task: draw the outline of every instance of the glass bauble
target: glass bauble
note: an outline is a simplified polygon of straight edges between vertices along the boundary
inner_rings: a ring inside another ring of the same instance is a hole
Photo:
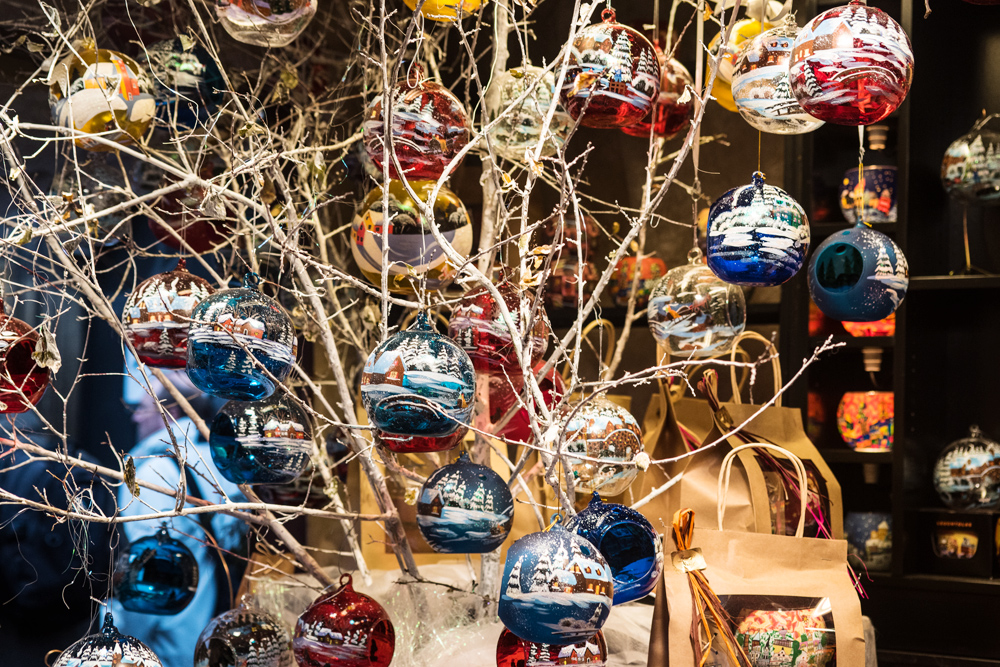
[[[721,44],[722,32],[716,34],[709,43],[706,58],[706,77],[721,47],[725,50],[719,62],[719,69],[710,95],[724,108],[734,113],[738,112],[733,95],[731,85],[736,60],[741,47],[745,42],[776,26],[768,22],[762,23],[755,19],[746,18],[736,22],[731,31],[729,39],[725,45]]]
[[[466,18],[478,10],[482,4],[482,0],[424,0],[420,13],[426,18],[434,21],[445,22],[452,22]],[[403,0],[407,7],[411,10],[416,10],[419,0]]]
[[[282,47],[288,45],[304,31],[316,12],[319,0],[216,0],[216,12],[218,19],[229,35],[238,41],[257,46],[268,47]]]
[[[152,276],[139,284],[126,300],[122,317],[128,340],[135,349],[140,361],[150,366],[168,368],[184,368],[187,360],[188,330],[194,308],[215,291],[207,281],[188,272],[185,265],[185,260],[181,259],[174,270]]]
[[[884,319],[871,322],[843,322],[841,323],[844,328],[851,336],[858,337],[869,337],[894,336],[896,327],[895,314],[893,313]],[[809,335],[814,335],[811,331]]]
[[[308,414],[289,396],[280,390],[264,400],[251,402],[231,401],[225,404],[211,424],[209,441],[213,461],[223,477],[235,484],[286,484],[298,477],[309,464],[312,446],[312,430]]]
[[[187,128],[195,128],[199,119],[205,120],[218,109],[224,98],[226,87],[221,71],[210,54],[198,44],[191,44],[180,37],[153,44],[144,50],[141,57],[152,75],[158,116],[168,123]]]
[[[522,370],[516,354],[511,334],[501,315],[499,305],[490,291],[484,286],[477,286],[468,291],[453,309],[449,323],[448,334],[467,352],[478,372],[495,375],[520,375]],[[495,285],[517,327],[522,327],[519,315],[522,290],[513,284],[508,273],[503,271]],[[550,331],[543,312],[534,317],[530,332],[530,365],[534,366],[542,357],[547,347],[547,338]],[[519,330],[517,337],[524,343],[525,338]],[[534,300],[529,296],[529,304]]]
[[[657,46],[656,50],[661,74],[659,92],[650,115],[644,120],[622,128],[625,133],[633,136],[648,137],[650,133],[668,140],[675,137],[687,128],[694,110],[694,100],[691,94],[685,95],[687,86],[694,87],[694,81],[686,67],[674,58],[668,58]]]
[[[172,248],[186,252],[205,253],[231,241],[232,229],[228,221],[219,217],[227,214],[225,203],[219,201],[216,210],[210,210],[211,206],[206,206],[207,189],[195,183],[189,187],[176,189],[158,198],[153,204],[153,208],[159,219],[148,218],[149,227],[158,240]],[[208,180],[222,175],[228,168],[224,160],[214,153],[206,153],[197,167],[199,177]],[[166,186],[177,181],[168,175],[159,185]]]
[[[298,618],[294,632],[293,647],[298,667],[387,667],[392,659],[395,646],[395,633],[393,625],[384,608],[372,598],[353,589],[351,574],[342,574],[339,587],[329,587]]]
[[[852,224],[857,223],[860,208],[863,220],[870,223],[887,222],[897,222],[897,201],[896,190],[897,168],[893,165],[864,166],[863,175],[859,180],[859,168],[852,168],[845,172],[840,192],[840,209],[846,221]]]
[[[559,244],[564,245],[565,249],[574,256],[586,259],[591,253],[595,252],[600,233],[600,225],[591,215],[581,214],[582,228],[578,226],[576,217],[568,216],[563,220],[555,220],[542,228],[541,233],[543,244]]]
[[[709,212],[707,232],[708,238],[707,265],[718,277],[729,283],[748,286],[773,286],[785,283],[799,271],[804,263],[810,240],[809,222],[804,210],[788,193],[779,188],[766,184],[762,172],[755,172],[752,177],[752,183],[729,190],[713,203]]]
[[[203,300],[194,309],[188,335],[187,373],[194,385],[206,393],[231,400],[259,400],[273,394],[277,386],[269,375],[273,375],[279,382],[287,378],[294,363],[294,334],[289,317],[278,303],[258,291],[259,277],[249,272],[244,278],[243,287],[218,291]]]
[[[595,265],[579,258],[570,253],[558,258],[552,263],[549,277],[544,292],[545,302],[554,308],[562,308],[577,309],[581,293],[585,304],[592,296],[594,283],[599,278]]]
[[[866,6],[863,0],[852,0],[848,5],[830,9],[813,18],[799,33],[795,40],[789,72],[793,93],[804,110],[820,120],[841,125],[869,125],[885,118],[900,105],[908,93],[913,73],[914,60],[909,38],[897,22],[880,9]]]
[[[162,663],[149,647],[134,637],[121,634],[114,625],[111,613],[106,613],[101,632],[89,635],[79,640],[60,653],[51,667],[163,667]]]
[[[437,180],[444,172],[447,166],[469,142],[472,129],[471,122],[463,105],[453,93],[441,84],[424,78],[422,68],[413,64],[409,73],[392,87],[391,95],[393,100],[392,133],[395,155],[407,180]],[[384,120],[382,111],[383,95],[377,95],[367,109],[363,126],[363,140],[368,155],[379,170],[386,170],[392,180],[401,178],[393,162],[385,158]]]
[[[764,132],[779,134],[802,134],[818,129],[824,122],[806,113],[799,104],[792,92],[788,71],[794,40],[800,31],[789,14],[784,24],[760,34],[743,44],[737,56],[732,77],[732,91],[735,103],[741,116],[754,128]]]
[[[627,489],[638,473],[638,468],[632,463],[636,455],[643,452],[642,432],[635,418],[624,408],[600,396],[586,402],[582,407],[572,406],[565,409],[561,431],[565,433],[564,450],[568,455],[577,493],[590,493],[598,491],[608,496],[619,495]],[[574,454],[581,455],[601,461],[572,458]]]
[[[846,392],[839,403],[837,414],[837,428],[844,442],[853,449],[859,451],[887,451],[892,449],[894,430],[894,392],[885,392],[870,391],[866,392]]]
[[[610,297],[614,306],[619,307],[627,307],[632,294],[632,288],[635,277],[637,260],[633,257],[626,257],[621,260],[613,271],[608,287]],[[664,260],[651,256],[644,256],[638,264],[639,277],[636,287],[635,309],[640,310],[647,306],[650,293],[658,280],[666,274],[667,268]]]
[[[607,645],[602,631],[598,631],[593,637],[581,641],[575,644],[561,645],[539,644],[523,640],[504,628],[497,643],[496,658],[497,667],[552,667],[556,665],[589,665],[593,667],[604,667],[608,657]]]
[[[520,380],[519,386],[515,387],[505,378],[491,377],[489,398],[490,402],[490,422],[497,423],[514,406],[523,388],[524,378],[511,377],[515,381]],[[533,440],[528,409],[521,407],[506,424],[494,432],[497,437],[502,437],[514,442],[529,443]],[[546,406],[552,408],[560,401],[565,392],[565,386],[561,376],[554,367],[538,383]],[[533,369],[537,377],[545,363],[540,361]]]
[[[21,413],[27,411],[41,399],[50,381],[50,373],[48,369],[38,365],[33,356],[39,343],[38,332],[22,320],[7,315],[0,300],[0,413]]]
[[[167,615],[177,614],[188,606],[197,591],[198,579],[198,566],[196,558],[184,543],[171,537],[165,526],[154,535],[147,536],[130,543],[120,556],[116,574],[115,596],[126,610],[141,613]]]
[[[744,295],[741,289],[718,278],[702,261],[701,251],[696,248],[688,253],[689,264],[672,269],[658,282],[650,296],[648,311],[649,325],[654,337],[671,355],[683,357],[707,357],[726,353],[730,350],[736,337],[743,332],[746,324],[746,308]]]
[[[131,235],[132,227],[131,217],[137,212],[136,208],[128,206],[83,223],[76,222],[89,212],[100,213],[113,207],[120,207],[131,200],[125,175],[118,164],[109,163],[105,155],[96,155],[89,159],[80,159],[78,166],[69,160],[55,174],[49,189],[49,201],[64,228],[58,231],[58,236],[68,250],[82,246],[88,249],[90,244],[112,246]]]
[[[353,221],[351,246],[354,259],[365,278],[374,285],[381,286],[383,234],[388,250],[388,287],[391,292],[411,293],[422,287],[433,290],[452,280],[456,275],[456,268],[446,256],[431,231],[431,221],[427,219],[410,196],[401,181],[391,181],[389,185],[389,206],[392,219],[388,229],[384,229],[383,192],[380,185],[367,195]],[[473,236],[471,220],[461,200],[448,187],[442,187],[433,203],[434,220],[442,234],[464,259],[472,252]],[[423,202],[427,202],[435,186],[435,181],[409,181],[410,186]]]
[[[891,569],[892,553],[892,514],[882,512],[846,512],[844,516],[844,531],[848,544],[848,553],[860,559],[863,563],[864,568],[870,571],[887,571]]]
[[[556,80],[554,72],[529,65],[512,69],[501,74],[491,87],[496,89],[495,99],[491,101],[491,112],[494,118],[510,106],[530,89],[526,98],[506,115],[489,133],[493,148],[498,155],[514,162],[526,162],[526,153],[533,153],[540,139],[542,126],[552,105],[556,105],[541,152],[542,157],[554,155],[564,144],[574,120],[565,112],[554,90]]]
[[[416,507],[418,528],[428,544],[438,553],[485,553],[498,548],[506,539],[513,525],[514,507],[513,498],[505,480],[489,467],[473,463],[464,451],[455,462],[443,466],[430,475],[421,488]]]
[[[395,334],[375,348],[364,365],[361,384],[361,396],[371,424],[389,434],[438,437],[450,435],[469,422],[473,410],[476,385],[475,369],[469,356],[451,339],[434,331],[425,310],[421,311],[415,323],[406,330]]]
[[[804,606],[802,608],[768,609],[759,610],[742,608],[735,632],[737,642],[749,653],[758,658],[757,664],[795,664],[819,667],[831,667],[836,664],[834,633],[829,631],[822,610]],[[795,663],[791,663],[791,658],[797,658]]]
[[[263,484],[255,487],[254,492],[266,503],[305,507],[315,509],[322,509],[330,503],[326,482],[316,461],[311,458],[304,473],[290,482],[282,484]],[[348,462],[353,460],[346,433],[338,429],[326,431],[325,438],[326,464],[330,466],[334,482],[348,484]]]
[[[588,541],[564,529],[558,515],[550,530],[529,534],[517,540],[508,550],[501,582],[502,591],[498,609],[498,616],[508,630],[523,640],[536,643],[558,645],[574,644],[591,638],[604,624],[610,613],[614,591],[610,568],[601,553]]]
[[[954,510],[968,510],[995,509],[1000,506],[1000,477],[996,473],[1000,460],[1000,444],[990,439],[976,426],[971,426],[967,437],[951,443],[940,453],[934,468],[934,481],[935,487],[944,504]]]
[[[1000,133],[984,128],[985,124],[994,117],[987,117],[974,125],[971,131],[950,144],[944,156],[941,167],[941,179],[947,194],[969,201],[991,202],[1000,201]]]
[[[655,48],[640,32],[616,22],[614,10],[609,7],[602,11],[602,22],[586,27],[579,31],[570,50],[566,82],[561,92],[561,99],[569,114],[584,126],[598,128],[619,128],[637,123],[647,116],[659,94],[660,82],[660,71]]]
[[[599,494],[595,492],[588,506],[568,522],[566,528],[589,541],[599,550],[609,565],[614,583],[614,604],[617,605],[644,597],[654,590],[663,567],[663,554],[660,536],[646,518],[639,512],[621,504],[603,502]]]
[[[905,296],[908,285],[908,264],[900,248],[887,236],[859,222],[855,227],[833,234],[818,246],[812,256],[809,267],[809,288],[813,301],[827,316],[836,320],[866,322],[884,319],[894,312]]]
[[[154,117],[156,105],[149,77],[132,58],[118,52],[91,47],[76,50],[53,67],[51,76],[49,103],[54,125],[73,129],[86,135],[100,133],[104,139],[127,145],[134,145],[149,127]],[[112,147],[86,136],[77,136],[74,141],[79,147],[94,151],[110,151]]]
[[[395,453],[409,454],[414,453],[424,453],[444,451],[452,449],[462,442],[468,431],[468,426],[462,425],[457,430],[450,434],[443,436],[422,436],[389,434],[375,428],[375,441]]]
[[[223,613],[211,620],[199,636],[194,655],[194,667],[229,667],[257,665],[264,667],[295,667],[295,661],[291,650],[288,633],[280,620],[261,610],[250,608],[244,601],[237,608]]]

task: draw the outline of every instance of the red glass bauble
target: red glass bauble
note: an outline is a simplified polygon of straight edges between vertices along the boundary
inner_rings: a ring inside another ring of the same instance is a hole
[[[567,258],[563,257],[552,263],[550,275],[545,290],[545,302],[554,308],[577,308],[581,287],[581,275],[583,298],[584,304],[593,294],[593,282],[598,279],[597,271],[593,264],[580,261],[571,255]]]
[[[497,667],[547,667],[555,665],[592,665],[596,667],[603,667],[607,660],[608,652],[603,632],[599,630],[593,637],[575,644],[563,645],[539,644],[522,640],[505,628],[502,632],[498,641],[496,653]]]
[[[173,271],[157,274],[140,283],[126,301],[122,317],[128,339],[141,362],[150,366],[176,369],[186,367],[189,324],[193,309],[204,299],[215,291],[207,281],[186,271],[185,262],[182,258]]]
[[[569,68],[561,96],[564,106],[571,116],[585,126],[597,128],[619,128],[635,124],[647,116],[659,94],[660,82],[660,68],[654,46],[638,31],[616,22],[614,9],[608,8],[602,12],[602,22],[581,29],[574,41],[569,56]]]
[[[657,47],[657,55],[661,73],[660,82],[660,91],[650,116],[643,121],[622,128],[623,132],[633,136],[648,137],[651,129],[656,136],[669,140],[681,133],[689,124],[694,108],[694,101],[692,95],[687,95],[687,101],[683,102],[679,101],[684,95],[687,86],[694,87],[693,79],[684,65],[674,58],[669,58]]]
[[[195,252],[201,254],[209,251],[228,240],[232,231],[228,223],[215,217],[201,208],[208,192],[200,185],[194,185],[188,188],[175,190],[159,198],[153,207],[161,220],[149,219],[148,224],[156,239],[174,249]],[[217,156],[208,156],[199,169],[199,176],[203,179],[210,179],[226,171],[225,162]]]
[[[477,372],[501,376],[522,373],[508,327],[502,318],[498,304],[492,293],[484,285],[469,290],[455,307],[450,320],[448,333],[469,355]],[[532,366],[540,360],[546,348],[549,328],[542,312],[535,314],[530,332],[531,352],[530,362]],[[502,272],[496,286],[515,324],[521,326],[519,316],[520,290],[511,282],[507,272]],[[524,344],[524,336],[518,334]]]
[[[575,218],[566,217],[562,231],[559,235],[559,221],[557,220],[552,224],[547,225],[541,229],[545,244],[552,245],[557,243],[564,245],[565,249],[586,259],[590,253],[596,251],[596,241],[600,232],[600,228],[596,220],[591,216],[582,214],[583,226],[579,233],[580,239],[578,244],[578,228]]]
[[[436,452],[450,450],[460,444],[468,430],[468,426],[462,425],[453,433],[441,437],[401,435],[386,433],[378,429],[375,430],[375,440],[392,452],[401,454]]]
[[[437,180],[451,161],[470,140],[471,122],[463,106],[456,96],[441,84],[423,78],[421,68],[414,66],[409,76],[396,84],[392,91],[393,107],[392,130],[395,156],[408,180]],[[368,107],[363,127],[363,141],[368,156],[379,169],[387,169],[391,180],[401,178],[391,160],[385,160],[384,120],[382,113],[383,96],[379,94]]]
[[[38,403],[50,381],[50,375],[48,369],[38,366],[32,355],[35,351],[39,338],[38,333],[24,321],[7,315],[3,311],[0,303],[0,413],[21,413]]]
[[[354,591],[351,574],[343,574],[340,579],[340,587],[329,587],[298,619],[292,644],[296,661],[300,667],[388,667],[394,654],[395,639],[394,628],[384,608],[371,597]]]
[[[881,120],[893,112],[906,97],[912,80],[914,59],[909,39],[899,24],[880,9],[866,6],[863,0],[853,0],[849,5],[833,8],[817,16],[803,28],[795,39],[789,73],[793,92],[800,105],[808,114],[827,122],[843,125],[867,125]]]
[[[511,378],[495,377],[491,378],[489,395],[491,422],[497,423],[515,403],[523,388],[524,380],[523,376],[515,376]],[[533,439],[528,412],[525,408],[522,408],[511,417],[506,425],[496,431],[495,435],[517,442],[528,443]],[[538,382],[546,405],[550,408],[560,401],[566,390],[561,376],[553,367],[546,376]],[[539,362],[534,369],[535,374],[540,372],[545,362]]]

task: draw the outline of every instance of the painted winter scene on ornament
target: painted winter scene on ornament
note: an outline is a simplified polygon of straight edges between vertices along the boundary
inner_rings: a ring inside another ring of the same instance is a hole
[[[221,614],[210,621],[199,636],[194,655],[194,667],[248,666],[295,667],[295,659],[292,653],[289,635],[283,624],[269,613],[248,607],[244,601],[238,607]]]
[[[607,645],[602,631],[598,631],[594,636],[574,644],[562,645],[539,644],[522,640],[505,628],[501,634],[497,644],[496,659],[497,667],[557,667],[565,665],[589,665],[593,667],[604,667],[608,657]]]
[[[637,455],[643,451],[642,432],[635,418],[624,408],[601,396],[588,402],[578,410],[569,407],[561,429],[565,432],[565,450],[574,477],[575,491],[580,494],[599,492],[606,496],[618,495],[627,489],[638,474],[638,468],[632,463]],[[574,454],[602,460],[596,461],[574,458]]]
[[[994,509],[1000,506],[1000,444],[986,437],[978,426],[971,426],[968,436],[948,445],[937,458],[933,473],[935,488],[944,504],[953,510],[971,510]]]
[[[418,497],[416,522],[423,537],[434,550],[441,553],[484,553],[494,550],[504,542],[513,524],[514,505],[512,495],[504,479],[492,469],[472,462],[464,451],[457,461],[439,468],[425,482]]]
[[[942,160],[941,171],[942,184],[949,195],[970,201],[995,202],[1000,199],[1000,133],[983,127],[996,116],[988,116],[976,124],[970,132],[950,144]]]
[[[316,12],[318,0],[218,0],[215,4],[217,17],[224,28],[234,39],[248,44],[265,47],[282,47],[289,44],[304,31]]]
[[[163,667],[161,661],[147,645],[134,637],[122,634],[114,625],[112,615],[107,612],[101,631],[84,637],[71,645],[59,654],[51,667]]]
[[[531,93],[490,131],[490,136],[495,145],[496,152],[503,157],[514,162],[526,162],[526,151],[533,153],[541,137],[541,129],[552,104],[557,104],[541,152],[542,157],[554,155],[565,143],[567,135],[573,124],[573,120],[563,108],[555,91],[555,74],[535,66],[529,65],[511,69],[501,74],[495,83],[498,92],[496,101],[491,107],[491,114],[496,117],[530,89]]]

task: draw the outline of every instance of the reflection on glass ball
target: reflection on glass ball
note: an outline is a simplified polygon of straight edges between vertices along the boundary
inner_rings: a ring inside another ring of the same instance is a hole
[[[984,128],[990,117],[976,123],[971,131],[950,144],[942,160],[941,171],[942,184],[949,195],[968,201],[991,202],[1000,201],[1000,133]]]
[[[539,644],[522,640],[505,628],[499,638],[496,651],[496,659],[497,667],[548,667],[552,665],[589,665],[593,667],[604,667],[608,657],[607,645],[602,631],[598,631],[594,636],[574,644],[564,645]]]
[[[894,313],[884,319],[871,322],[843,322],[841,323],[845,330],[851,335],[855,337],[867,337],[894,336],[896,327],[895,316]],[[814,334],[810,331],[810,335],[819,335]]]
[[[421,14],[428,19],[440,22],[449,22],[461,20],[469,16],[478,10],[482,4],[482,0],[425,0],[421,9]],[[417,8],[418,0],[403,0],[407,7],[413,11]]]
[[[199,636],[194,655],[194,667],[232,667],[238,665],[266,665],[270,667],[294,667],[295,661],[291,650],[288,633],[280,621],[264,611],[249,608],[244,601],[237,608],[223,613],[210,621]]]
[[[374,433],[376,442],[380,445],[395,453],[409,454],[414,453],[423,453],[445,451],[452,449],[461,443],[468,431],[468,426],[461,425],[457,430],[450,434],[443,436],[423,436],[392,434],[376,429]]]
[[[694,99],[690,94],[686,94],[686,101],[681,101],[685,96],[687,86],[694,87],[694,81],[686,67],[674,58],[669,58],[656,46],[657,56],[661,73],[659,93],[651,113],[645,120],[622,128],[623,132],[633,136],[648,137],[651,131],[657,136],[668,140],[673,138],[685,130],[689,123],[694,110]]]
[[[140,613],[167,615],[177,614],[188,606],[197,591],[198,579],[198,566],[196,558],[185,544],[171,537],[164,525],[155,535],[147,536],[133,542],[121,553],[116,574],[115,595],[125,609]]]
[[[576,492],[586,494],[598,492],[608,496],[619,495],[627,489],[638,474],[638,468],[632,463],[637,455],[643,451],[642,432],[635,418],[625,409],[601,396],[587,402],[582,407],[572,406],[565,409],[564,421],[560,430],[565,433],[564,451],[569,455],[569,464],[572,470]],[[601,461],[573,458],[574,453]]]
[[[954,510],[970,510],[995,509],[1000,506],[1000,477],[996,473],[1000,463],[1000,444],[990,439],[975,425],[969,428],[969,435],[948,445],[938,457],[933,472],[935,488],[945,505]]]
[[[515,162],[526,162],[526,151],[532,154],[541,137],[541,130],[552,104],[556,105],[541,152],[541,157],[552,156],[564,145],[573,121],[563,108],[554,92],[556,78],[552,71],[546,72],[541,68],[529,65],[524,67],[511,69],[500,75],[492,85],[498,92],[490,108],[494,118],[506,109],[531,88],[531,93],[489,132],[494,150],[502,157]]]
[[[283,47],[290,43],[302,33],[315,14],[319,0],[216,0],[216,15],[225,29],[234,39],[248,44],[265,47]]]

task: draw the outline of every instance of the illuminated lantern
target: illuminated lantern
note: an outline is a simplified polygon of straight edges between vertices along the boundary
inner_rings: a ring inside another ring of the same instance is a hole
[[[216,0],[216,12],[218,19],[230,36],[238,41],[257,46],[268,47],[282,47],[288,45],[303,32],[316,13],[318,0]]]
[[[609,496],[619,495],[628,488],[638,473],[638,468],[632,463],[637,455],[643,451],[642,432],[635,418],[624,408],[601,396],[588,401],[583,406],[566,407],[560,431],[565,434],[564,450],[568,456],[576,492],[585,494],[599,492]],[[572,454],[580,454],[600,461],[574,458]]]
[[[844,394],[838,407],[837,416],[838,431],[846,444],[856,451],[886,451],[892,448],[894,428],[894,392],[870,392],[849,392]]]
[[[884,319],[871,322],[842,322],[844,329],[851,335],[855,337],[870,337],[893,336],[896,328],[896,319],[895,312]]]
[[[604,667],[608,657],[607,645],[602,631],[598,631],[593,637],[581,641],[575,644],[561,645],[539,644],[522,640],[505,628],[502,632],[497,644],[496,657],[497,667],[549,667],[553,665],[589,665],[593,667]]]
[[[425,0],[419,12],[426,18],[440,22],[449,22],[461,20],[469,16],[478,10],[482,4],[482,0]],[[407,7],[415,11],[419,0],[404,0]]]
[[[859,180],[859,168],[853,168],[845,172],[840,192],[840,208],[845,220],[852,224],[856,223],[859,209],[865,222],[871,223],[884,222],[895,222],[897,218],[897,205],[896,186],[897,168],[893,166],[864,166],[863,177]]]
[[[625,257],[615,266],[608,288],[613,304],[618,307],[626,307],[630,299],[636,271],[636,257]],[[641,310],[647,306],[650,293],[657,282],[668,271],[665,262],[657,257],[644,256],[639,264],[639,278],[636,288],[635,308]]]

